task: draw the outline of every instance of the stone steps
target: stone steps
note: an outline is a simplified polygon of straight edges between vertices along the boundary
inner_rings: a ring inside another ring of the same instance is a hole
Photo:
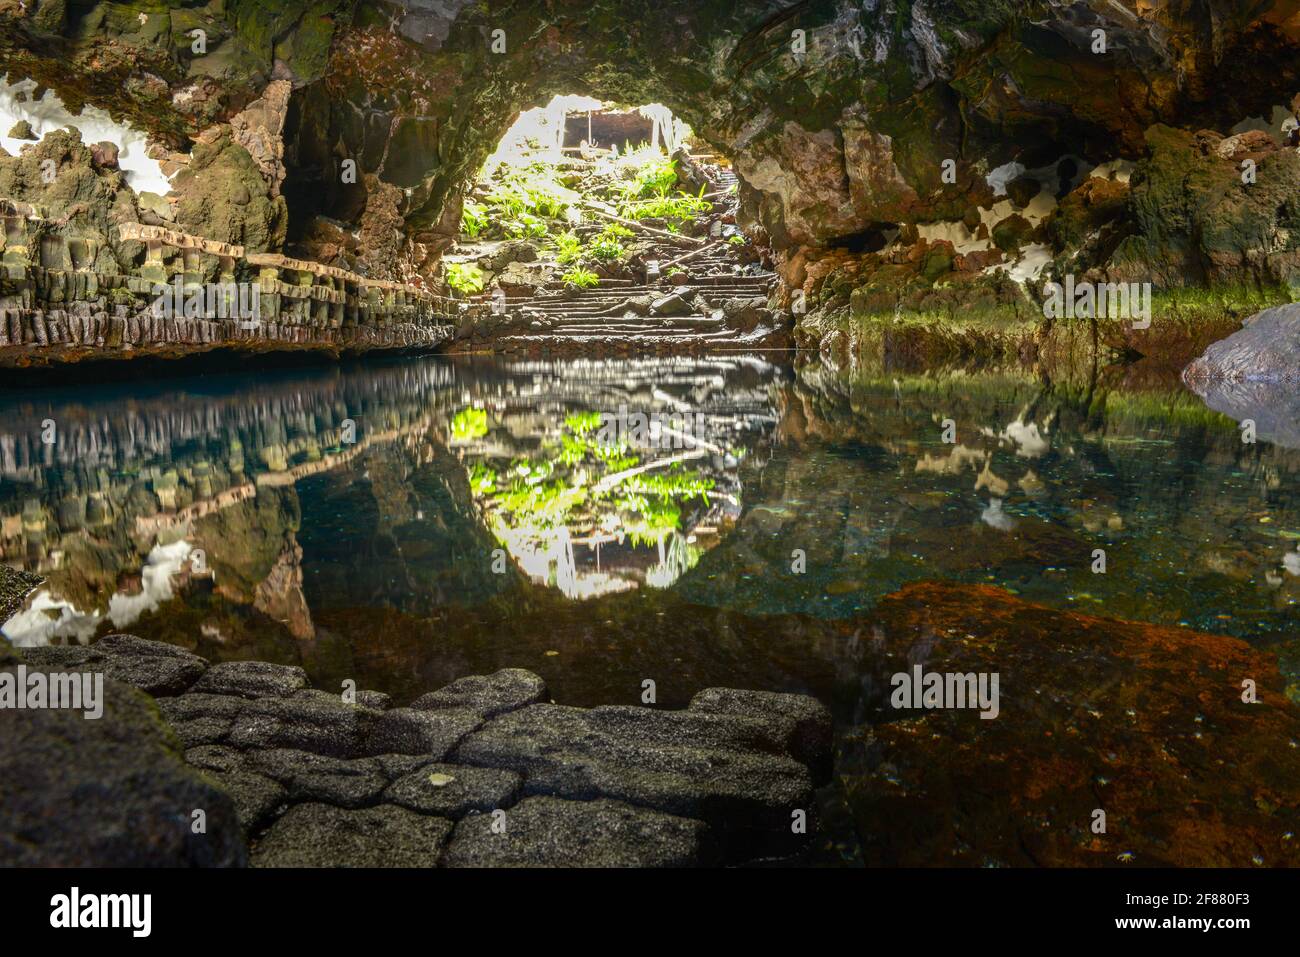
[[[117,634],[91,645],[30,649],[27,665],[48,670],[92,668],[152,696],[185,750],[186,764],[205,773],[204,792],[191,795],[209,808],[210,841],[224,840],[232,862],[265,867],[342,866],[645,866],[734,865],[804,852],[819,838],[814,789],[831,778],[831,717],[823,705],[806,696],[713,688],[700,691],[683,711],[611,704],[589,709],[553,705],[543,679],[518,668],[467,677],[398,708],[383,694],[360,690],[352,704],[333,692],[310,688],[300,667],[252,661],[211,663],[178,647]],[[148,848],[139,863],[194,864],[164,851],[188,835],[189,815],[144,814],[94,788],[90,801],[69,799],[70,813],[109,825]],[[59,774],[100,784],[103,771],[81,748]],[[74,720],[79,732],[121,731],[120,694],[99,721]],[[125,795],[135,801],[153,798],[157,774],[138,774]],[[795,834],[790,826],[792,809],[809,809],[808,834]],[[66,865],[59,847],[29,863]],[[178,838],[169,844],[144,839],[149,826]],[[508,823],[509,841],[493,829],[502,814]],[[23,713],[58,720],[57,709]],[[156,789],[175,788],[175,772]]]
[[[668,319],[657,317],[638,317],[639,321],[631,319],[609,323],[578,321],[566,322],[558,326],[550,335],[567,335],[584,334],[601,335],[627,333],[661,335],[668,332],[713,331],[722,331],[727,328],[724,320],[720,318],[693,316]]]

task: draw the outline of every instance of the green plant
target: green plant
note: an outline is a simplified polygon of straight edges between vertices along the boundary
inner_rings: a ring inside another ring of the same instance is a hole
[[[621,240],[634,236],[633,232],[617,224],[611,223],[605,227],[590,244],[589,251],[594,258],[603,261],[620,261],[626,258],[627,253]]]
[[[673,196],[660,196],[647,200],[635,200],[625,203],[619,211],[626,218],[639,220],[649,218],[660,218],[670,221],[684,222],[711,211],[713,203],[703,198],[703,186],[700,193],[695,196],[683,193]]]
[[[474,463],[470,473],[470,484],[472,492],[479,495],[485,495],[493,493],[496,489],[498,481],[497,473],[490,467],[483,463]]]
[[[464,294],[470,295],[483,292],[485,280],[482,270],[472,263],[447,263],[447,283],[453,289]]]
[[[743,236],[738,234],[730,237],[727,241],[729,244],[736,245],[744,245],[746,241]]]
[[[597,274],[576,265],[562,276],[562,281],[568,285],[581,288],[588,288],[598,286],[601,279]]]
[[[469,202],[464,205],[462,215],[462,232],[471,239],[477,238],[488,224],[487,213],[487,208],[484,204]]]
[[[503,229],[507,237],[513,239],[540,239],[546,237],[548,233],[548,225],[544,220],[530,213],[524,212],[516,216],[503,221]]]
[[[473,408],[466,408],[453,417],[451,424],[451,436],[453,441],[463,442],[477,440],[488,433],[487,414],[485,410]]]
[[[602,422],[602,416],[598,411],[574,412],[565,417],[564,423],[565,427],[576,435],[583,436],[599,428]]]
[[[660,156],[643,165],[636,173],[635,184],[636,190],[635,195],[639,197],[666,196],[677,182],[676,164],[674,160]]]
[[[576,262],[581,258],[582,250],[581,240],[574,232],[569,231],[554,238],[557,252],[557,262],[562,265],[569,265]]]
[[[486,197],[487,204],[495,208],[503,221],[522,221],[531,224],[539,218],[562,218],[572,204],[579,200],[578,194],[560,183],[558,168],[546,163],[535,163],[522,170],[510,170],[502,175]],[[506,231],[511,232],[507,222]]]

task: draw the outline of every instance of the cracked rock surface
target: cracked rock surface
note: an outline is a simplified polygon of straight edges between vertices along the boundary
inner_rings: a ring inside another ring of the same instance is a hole
[[[31,666],[104,673],[149,711],[148,692],[171,728],[164,733],[184,747],[184,763],[175,760],[173,773],[218,798],[228,818],[219,836],[234,847],[218,860],[211,842],[199,841],[214,863],[243,863],[245,840],[252,866],[679,866],[744,863],[799,853],[816,832],[815,788],[828,777],[831,719],[821,704],[803,696],[707,688],[683,712],[612,706],[583,709],[550,704],[543,679],[519,668],[466,677],[416,699],[409,707],[389,707],[387,696],[358,691],[353,702],[307,685],[301,668],[257,662],[215,664],[170,645],[117,634],[90,646],[26,650]],[[167,802],[172,791],[128,795],[132,801]],[[790,824],[801,810],[810,819],[807,835]]]

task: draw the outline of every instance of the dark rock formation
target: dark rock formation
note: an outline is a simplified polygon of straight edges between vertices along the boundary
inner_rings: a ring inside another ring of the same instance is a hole
[[[1262,311],[1246,319],[1241,330],[1210,346],[1203,355],[1187,366],[1183,373],[1184,381],[1199,391],[1214,382],[1269,384],[1282,385],[1300,380],[1300,304],[1289,304]]]
[[[303,803],[290,808],[255,849],[253,865],[264,867],[390,867],[416,868],[435,866],[452,827],[451,822],[443,818],[419,814],[394,805],[383,805],[349,811],[329,804]]]
[[[247,855],[231,799],[182,761],[175,737],[159,719],[156,707],[145,694],[111,678],[103,682],[103,716],[95,720],[69,709],[4,710],[4,734],[0,736],[0,802],[6,810],[0,825],[0,864],[11,866],[243,866]],[[128,652],[122,670],[134,672],[138,684],[151,682],[148,659]],[[47,674],[97,672],[96,667],[28,664],[22,667]],[[202,812],[202,830],[196,824],[196,812]],[[14,675],[17,665],[4,669]]]
[[[491,816],[482,815],[465,818],[457,824],[442,862],[447,867],[687,867],[708,859],[708,829],[702,822],[607,800],[569,801],[551,797],[530,797],[519,803],[510,813],[503,832],[493,832]]]
[[[1248,318],[1240,330],[1214,344],[1182,371],[1183,380],[1210,408],[1253,426],[1253,439],[1292,449],[1300,448],[1300,398],[1295,387],[1300,377],[1300,304],[1290,304],[1262,311]]]
[[[176,675],[160,691],[159,706],[183,744],[187,762],[230,795],[198,806],[221,809],[222,856],[200,857],[204,845],[188,849],[195,863],[242,863],[243,846],[231,829],[236,817],[252,843],[255,866],[687,865],[799,853],[817,828],[814,788],[829,775],[830,716],[818,702],[804,697],[708,688],[683,712],[607,707],[588,711],[537,703],[546,693],[541,678],[517,669],[462,679],[403,708],[385,710],[320,692],[304,698],[300,670],[253,661],[212,665],[170,645],[115,635],[92,646],[36,649],[28,660],[115,674],[140,687],[159,687],[159,667],[200,662],[183,689]],[[14,767],[23,803],[45,796],[55,787],[33,767],[36,753],[48,757],[50,742],[36,737],[8,762],[0,744],[0,768]],[[174,799],[176,777],[207,787],[171,753],[177,770],[161,774],[160,795],[136,781],[135,792],[120,797],[132,809]],[[113,704],[123,722],[106,715],[101,727],[124,740],[137,740],[142,719],[124,705]],[[90,844],[84,861],[107,863],[117,848],[108,839]],[[42,837],[41,861],[59,861],[68,850],[58,840]],[[110,680],[135,708],[154,713],[144,696]],[[71,771],[56,773],[47,761],[44,774],[75,778],[96,770],[73,759]],[[791,827],[797,811],[809,822],[807,832]]]
[[[7,620],[20,606],[25,596],[41,582],[38,576],[0,564],[0,621]]]
[[[488,676],[472,676],[460,679],[440,690],[421,696],[411,703],[411,708],[417,710],[432,710],[463,707],[474,711],[486,718],[547,700],[547,690],[544,682],[534,674],[520,669],[505,669]]]
[[[283,197],[272,194],[277,171],[264,171],[265,157],[261,166],[227,127],[217,127],[197,139],[189,163],[172,179],[174,219],[180,229],[214,241],[243,246],[250,252],[277,252],[282,248],[287,228],[287,212]]]
[[[987,5],[941,0],[889,0],[868,4],[670,0],[656,9],[652,28],[618,1],[428,5],[299,0],[272,8],[171,10],[101,2],[69,13],[63,4],[10,5],[1,12],[0,68],[53,88],[71,108],[100,105],[164,142],[178,177],[177,221],[209,238],[277,251],[287,236],[302,255],[382,278],[430,277],[459,220],[466,185],[518,111],[558,93],[584,92],[625,103],[665,102],[713,149],[732,160],[740,180],[741,220],[776,249],[786,285],[808,296],[807,342],[832,337],[829,318],[860,323],[899,309],[951,311],[964,300],[1017,316],[1027,297],[998,267],[1036,278],[1051,259],[1053,269],[1155,282],[1160,286],[1291,283],[1297,239],[1290,202],[1298,167],[1272,114],[1300,89],[1295,0],[1244,6],[1224,0],[1156,5],[1133,2],[1053,4],[1019,0]],[[1129,189],[1123,176],[1097,197],[1093,167],[1122,158],[1136,164]],[[1015,217],[1036,228],[1058,199],[1071,205],[1038,243]],[[844,263],[835,251],[882,249],[889,255]],[[920,237],[916,230],[937,224],[953,238]]]

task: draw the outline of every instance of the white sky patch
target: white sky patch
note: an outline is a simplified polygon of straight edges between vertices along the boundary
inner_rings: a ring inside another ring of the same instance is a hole
[[[942,240],[952,243],[955,253],[962,254],[987,250],[993,247],[990,240],[977,238],[961,221],[916,224],[919,237],[929,242]]]
[[[155,610],[173,597],[172,580],[183,568],[193,548],[183,540],[167,546],[155,546],[150,552],[141,571],[142,587],[138,594],[114,593],[110,598],[107,616],[98,611],[83,612],[66,600],[53,597],[49,591],[42,589],[32,600],[28,608],[6,621],[0,632],[17,647],[34,647],[48,645],[58,639],[84,644],[89,641],[105,617],[117,628],[129,627],[144,614]]]
[[[1094,167],[1090,174],[1093,177],[1105,179],[1113,179],[1121,183],[1128,183],[1135,165],[1132,161],[1121,159],[1115,159]]]
[[[983,272],[1004,271],[1014,280],[1022,284],[1036,280],[1051,262],[1052,258],[1051,248],[1043,244],[1033,244],[1023,248],[1021,258],[1013,264],[1002,263],[987,267]]]
[[[43,589],[34,596],[26,609],[10,618],[0,631],[15,647],[34,647],[48,645],[62,639],[60,643],[69,642],[83,644],[93,636],[101,620],[98,612],[84,613],[65,600],[54,598],[48,590]]]
[[[28,120],[38,138],[52,131],[72,127],[80,130],[83,142],[88,146],[97,142],[111,141],[119,148],[118,161],[128,183],[137,193],[146,191],[165,196],[171,189],[170,181],[163,173],[158,162],[147,156],[147,134],[116,122],[104,110],[88,105],[79,116],[71,114],[53,91],[47,90],[40,100],[33,99],[33,91],[39,86],[33,79],[10,83],[7,76],[0,80],[0,143],[11,155],[18,155],[21,148],[29,142],[9,137],[8,133],[19,120]]]
[[[1026,167],[1017,162],[1013,161],[993,169],[987,176],[986,181],[993,191],[994,196],[1006,196],[1008,192],[1008,185],[1026,171]]]
[[[994,227],[1012,214],[1018,214],[1035,227],[1049,217],[1058,206],[1056,195],[1061,186],[1058,168],[1062,160],[1071,159],[1085,170],[1089,165],[1079,157],[1068,156],[1038,169],[1028,169],[1018,162],[1012,162],[996,168],[986,178],[995,195],[1003,197],[991,206],[978,208],[980,219],[991,235]],[[941,223],[917,224],[918,235],[929,242],[943,240],[952,243],[956,254],[966,254],[993,249],[992,239],[979,239],[962,221],[946,221]],[[1023,209],[1008,197],[1007,184],[1022,176],[1028,176],[1040,182],[1040,189]],[[1025,278],[1018,278],[1021,282],[1037,277],[1046,263],[1040,263],[1036,253],[1034,260],[1028,265]],[[1014,272],[1020,269],[1018,265],[1008,266],[1004,264],[984,270],[1001,269]]]
[[[1050,451],[1050,440],[1042,435],[1037,424],[1033,422],[1026,423],[1022,419],[1018,418],[1006,426],[1003,434],[1017,446],[1016,456],[1030,458],[1038,458]]]
[[[1282,563],[1285,570],[1290,574],[1294,576],[1300,576],[1300,552],[1288,552],[1283,557]]]
[[[110,598],[108,616],[116,628],[131,626],[142,614],[155,610],[159,605],[173,597],[172,578],[181,571],[191,552],[191,547],[187,541],[182,540],[167,546],[155,546],[151,551],[141,572],[142,588],[138,594],[130,595],[116,593]]]

